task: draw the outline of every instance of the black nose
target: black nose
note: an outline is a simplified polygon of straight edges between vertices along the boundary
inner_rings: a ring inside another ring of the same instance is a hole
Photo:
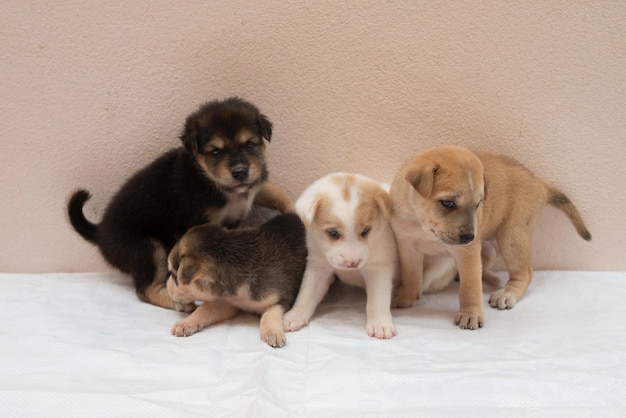
[[[474,234],[461,234],[459,238],[460,244],[466,244],[471,242],[474,240],[475,236]]]
[[[248,176],[248,168],[246,167],[235,167],[231,172],[232,177],[237,180],[241,181],[245,180]]]

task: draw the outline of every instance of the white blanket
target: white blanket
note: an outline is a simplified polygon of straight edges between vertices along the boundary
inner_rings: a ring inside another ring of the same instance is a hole
[[[398,336],[390,340],[377,340],[365,336],[364,292],[335,284],[306,329],[287,335],[287,346],[275,350],[259,340],[258,318],[245,314],[186,338],[170,336],[170,326],[184,315],[142,303],[136,298],[127,276],[111,273],[92,274],[0,275],[0,313],[2,340],[0,347],[0,417],[94,417],[161,417],[187,416],[236,417],[250,416],[293,417],[419,416],[436,417],[544,416],[577,417],[626,416],[626,273],[537,272],[529,291],[512,311],[495,311],[486,305],[489,289],[485,289],[485,327],[476,331],[460,330],[452,324],[458,304],[457,283],[440,293],[425,296],[408,310],[393,310]]]

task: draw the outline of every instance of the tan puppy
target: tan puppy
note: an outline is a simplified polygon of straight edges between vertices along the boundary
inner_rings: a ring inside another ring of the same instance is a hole
[[[189,304],[199,300],[205,302],[188,316],[172,326],[172,334],[179,336],[188,336],[210,325],[232,318],[240,310],[261,315],[260,324],[261,339],[273,347],[282,347],[286,341],[283,329],[283,313],[292,306],[298,291],[306,263],[306,247],[304,226],[296,214],[287,213],[279,215],[257,228],[247,228],[227,230],[215,225],[205,224],[191,228],[174,247],[170,253],[168,262],[170,273],[166,286],[169,295],[176,303]]]
[[[390,191],[393,201],[391,223],[397,238],[402,282],[394,291],[394,306],[410,306],[422,293],[422,275],[424,254],[451,254],[455,259],[460,278],[460,309],[454,321],[463,329],[475,329],[483,325],[481,246],[483,240],[494,239],[508,269],[509,279],[505,287],[491,294],[489,302],[493,308],[510,309],[522,298],[533,276],[530,260],[530,245],[531,233],[542,208],[548,204],[564,211],[582,238],[590,241],[591,236],[576,208],[565,194],[535,176],[519,163],[511,159],[484,152],[474,153],[462,147],[448,146],[431,150],[411,160],[401,168],[393,180]]]

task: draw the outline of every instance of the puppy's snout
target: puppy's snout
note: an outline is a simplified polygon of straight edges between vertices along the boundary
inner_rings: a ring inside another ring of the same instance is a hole
[[[466,244],[470,243],[474,240],[475,236],[473,233],[465,233],[467,234],[462,234],[459,236],[459,240],[460,244]]]
[[[247,179],[249,174],[249,171],[247,167],[243,166],[238,166],[234,168],[233,168],[231,172],[232,177],[237,180],[239,181],[243,181]]]
[[[362,261],[363,260],[359,258],[357,259],[346,259],[346,260],[345,264],[347,268],[355,268],[355,269],[359,267]]]

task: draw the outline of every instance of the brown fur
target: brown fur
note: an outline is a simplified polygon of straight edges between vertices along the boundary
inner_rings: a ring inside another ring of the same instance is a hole
[[[287,195],[275,185],[267,183],[268,173],[265,162],[265,142],[271,140],[272,124],[254,105],[238,98],[230,98],[225,100],[206,103],[188,117],[181,138],[182,146],[169,151],[136,173],[121,187],[107,207],[100,223],[96,225],[85,218],[82,208],[91,195],[85,190],[79,190],[71,196],[68,207],[68,214],[73,227],[82,237],[98,246],[105,259],[113,266],[132,276],[137,294],[142,301],[168,308],[191,311],[196,305],[179,305],[170,299],[165,288],[167,273],[167,254],[178,240],[191,226],[208,223],[234,228],[246,219],[254,203],[282,211],[293,210],[293,204]]]
[[[491,261],[481,261],[481,250],[485,257],[485,240],[494,239],[508,269],[509,279],[505,287],[493,293],[489,302],[491,306],[500,309],[510,309],[521,299],[532,279],[533,274],[530,259],[530,240],[532,231],[542,208],[549,203],[565,212],[582,238],[589,241],[591,237],[576,208],[564,194],[535,176],[517,161],[485,152],[473,153],[464,148],[448,146],[431,150],[413,159],[400,169],[393,181],[390,193],[393,200],[392,223],[397,236],[402,282],[395,290],[394,301],[395,306],[408,306],[421,296],[421,272],[424,254],[450,254],[455,258],[460,278],[460,310],[454,321],[462,328],[475,329],[483,325],[482,291],[481,274]]]
[[[170,276],[167,281],[167,289],[172,299],[182,304],[204,301],[202,305],[189,316],[173,326],[172,333],[178,336],[190,335],[209,325],[231,318],[239,309],[261,315],[261,339],[274,347],[282,347],[285,343],[282,315],[292,306],[298,291],[306,263],[306,247],[304,226],[296,214],[283,214],[274,218],[260,227],[228,231],[214,225],[202,225],[191,228],[173,249],[169,257]]]

